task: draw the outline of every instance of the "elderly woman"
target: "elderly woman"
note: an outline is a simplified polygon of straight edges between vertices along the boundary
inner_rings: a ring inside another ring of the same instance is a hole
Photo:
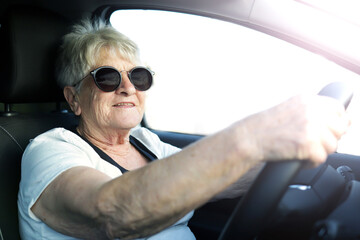
[[[63,89],[64,95],[73,112],[80,117],[79,125],[73,129],[56,128],[40,135],[31,142],[24,153],[22,165],[22,177],[19,194],[19,210],[21,235],[23,239],[71,239],[80,238],[91,239],[136,238],[159,239],[195,239],[187,225],[193,210],[215,197],[229,196],[233,191],[227,189],[255,167],[265,161],[293,159],[311,159],[316,165],[326,160],[327,155],[336,149],[337,141],[346,130],[349,122],[342,105],[333,99],[317,96],[295,97],[271,109],[254,115],[235,123],[222,131],[203,139],[180,151],[176,148],[160,141],[158,137],[146,129],[138,127],[143,117],[146,96],[145,91],[151,87],[153,77],[152,71],[143,66],[138,57],[138,50],[134,43],[111,27],[100,22],[92,23],[87,20],[75,26],[72,32],[65,36],[59,63],[59,83]]]

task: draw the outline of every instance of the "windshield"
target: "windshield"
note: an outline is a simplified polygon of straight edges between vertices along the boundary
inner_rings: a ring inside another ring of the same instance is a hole
[[[164,11],[142,10],[120,10],[113,13],[111,20],[112,25],[138,43],[144,63],[150,67],[155,73],[155,85],[149,90],[146,111],[146,121],[149,127],[154,129],[195,134],[211,134],[246,116],[270,107],[298,94],[315,94],[328,83],[335,81],[346,81],[357,84],[360,80],[358,75],[316,54],[310,52],[284,41],[239,25],[213,19],[185,14]],[[349,132],[340,143],[339,151],[356,154],[360,154],[356,144],[359,138],[358,134],[360,119],[357,109],[359,105],[358,94],[355,94],[354,100],[349,107],[349,111],[353,119],[353,124]]]

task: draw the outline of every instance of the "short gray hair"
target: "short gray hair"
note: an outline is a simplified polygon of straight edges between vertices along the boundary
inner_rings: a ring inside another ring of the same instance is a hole
[[[59,55],[56,67],[57,71],[57,80],[58,84],[62,89],[66,86],[73,86],[81,81],[95,65],[101,49],[108,48],[110,54],[114,54],[119,53],[124,59],[136,64],[140,63],[138,46],[134,42],[101,19],[97,19],[93,21],[89,19],[83,19],[80,23],[73,26],[72,31],[64,36],[62,45],[60,49]]]

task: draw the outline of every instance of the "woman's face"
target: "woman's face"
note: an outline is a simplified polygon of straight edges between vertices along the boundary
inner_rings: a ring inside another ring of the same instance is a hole
[[[98,130],[118,131],[129,130],[137,125],[141,122],[144,113],[145,97],[145,92],[136,90],[128,78],[127,71],[136,66],[132,63],[124,59],[118,54],[109,54],[106,49],[102,49],[99,57],[96,62],[96,66],[92,66],[92,70],[102,66],[111,66],[122,72],[122,80],[118,88],[112,92],[103,92],[97,87],[91,75],[87,75],[83,81],[80,92],[78,96],[79,106],[79,111],[75,112],[75,114],[80,115],[82,120],[88,127],[95,128]]]

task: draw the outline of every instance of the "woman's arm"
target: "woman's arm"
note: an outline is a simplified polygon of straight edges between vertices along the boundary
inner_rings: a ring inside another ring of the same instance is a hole
[[[207,137],[191,145],[179,153],[162,160],[156,161],[142,168],[127,173],[113,180],[96,170],[84,167],[76,167],[66,171],[56,178],[45,190],[32,209],[35,214],[51,227],[60,232],[82,238],[133,238],[151,235],[173,224],[187,213],[208,201],[216,195],[222,192],[251,169],[265,161],[271,161],[291,159],[309,159],[317,164],[325,161],[328,154],[336,150],[337,141],[346,130],[349,123],[342,105],[331,98],[315,96],[313,97],[295,97],[286,102],[266,111],[256,114],[236,123],[222,131]]]
[[[242,196],[244,196],[251,186],[253,182],[260,172],[265,165],[264,163],[261,163],[252,168],[241,177],[234,183],[229,186],[228,188],[216,195],[210,200],[211,202],[220,200],[225,199],[230,199]]]

